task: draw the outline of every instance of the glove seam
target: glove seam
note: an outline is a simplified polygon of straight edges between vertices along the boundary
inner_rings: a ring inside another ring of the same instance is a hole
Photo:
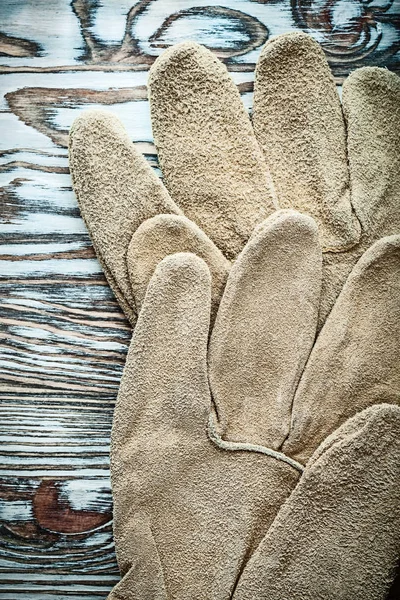
[[[208,437],[217,447],[226,451],[242,451],[253,452],[263,454],[282,462],[286,463],[297,471],[303,473],[305,469],[305,466],[283,453],[261,445],[242,442],[236,442],[224,440],[218,433],[212,413],[211,415],[210,413],[208,421]]]

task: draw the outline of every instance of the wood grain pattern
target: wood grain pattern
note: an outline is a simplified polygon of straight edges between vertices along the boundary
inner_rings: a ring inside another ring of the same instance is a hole
[[[384,2],[284,0],[229,0],[223,4],[218,0],[139,0],[4,0],[0,4],[0,234],[0,386],[0,595],[3,600],[104,599],[118,577],[112,538],[112,506],[109,475],[109,446],[113,407],[131,334],[98,264],[72,192],[66,150],[69,126],[82,109],[99,106],[117,113],[124,122],[134,142],[156,169],[158,164],[154,153],[146,91],[147,72],[157,55],[168,45],[190,38],[205,44],[226,62],[249,110],[252,102],[252,72],[262,44],[271,36],[293,29],[307,30],[322,43],[338,82],[357,65],[376,64],[400,71],[400,7],[397,1]],[[392,599],[400,596],[394,589]]]

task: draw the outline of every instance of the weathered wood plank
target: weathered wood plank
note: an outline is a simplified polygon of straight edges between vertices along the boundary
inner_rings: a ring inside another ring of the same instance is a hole
[[[4,600],[103,599],[118,578],[112,539],[112,512],[108,457],[113,408],[131,332],[108,286],[96,258],[71,189],[66,149],[68,128],[81,110],[98,106],[118,113],[133,140],[156,169],[146,91],[147,72],[155,57],[168,45],[190,38],[207,45],[225,61],[240,89],[245,105],[251,109],[253,70],[262,44],[268,37],[294,29],[306,30],[322,42],[338,82],[351,70],[359,65],[378,64],[400,71],[400,7],[398,2],[373,3],[349,2],[310,2],[303,0],[228,0],[222,8],[220,0],[100,0],[5,0],[0,3],[0,241],[0,449],[0,595]]]
[[[174,0],[141,0],[135,3],[130,0],[101,0],[73,0],[71,4],[66,0],[39,1],[22,3],[17,0],[9,0],[0,7],[0,15],[5,25],[4,38],[0,39],[0,52],[9,57],[4,68],[25,69],[49,68],[54,70],[72,67],[86,69],[90,66],[118,65],[130,69],[134,66],[148,67],[163,48],[189,37],[210,47],[225,60],[233,70],[240,69],[240,65],[254,65],[261,45],[268,37],[293,29],[303,29],[316,36],[324,46],[333,67],[340,75],[361,64],[386,64],[398,69],[400,7],[396,1],[390,0],[384,3],[364,3],[353,0],[344,4],[340,2],[311,2],[304,0],[280,1],[254,0],[230,0],[221,8],[219,0],[210,0],[206,3]],[[32,39],[25,39],[28,30]]]

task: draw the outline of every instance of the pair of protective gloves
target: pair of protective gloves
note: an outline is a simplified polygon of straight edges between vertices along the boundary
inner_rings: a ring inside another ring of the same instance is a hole
[[[205,48],[190,42],[172,47],[157,59],[150,71],[149,92],[153,131],[165,184],[134,147],[119,121],[110,112],[90,111],[74,122],[70,137],[70,164],[74,188],[98,257],[114,293],[134,329],[114,415],[111,458],[115,543],[122,579],[109,596],[110,600],[383,600],[389,591],[400,549],[400,407],[400,216],[400,79],[385,69],[365,68],[353,72],[343,86],[342,108],[327,62],[319,45],[305,34],[293,33],[274,38],[264,46],[256,69],[252,125],[237,90],[225,67]]]

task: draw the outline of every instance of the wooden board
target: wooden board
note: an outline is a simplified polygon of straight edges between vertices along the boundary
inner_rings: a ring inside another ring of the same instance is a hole
[[[400,5],[392,1],[364,3],[353,0],[327,2],[251,0],[214,1],[142,0],[136,4],[129,0],[3,0],[0,4],[0,184],[1,188],[0,233],[0,357],[1,379],[0,432],[0,595],[3,600],[104,599],[118,577],[112,538],[112,508],[109,475],[109,442],[113,406],[131,333],[98,264],[72,192],[66,150],[68,130],[72,121],[84,108],[102,106],[119,114],[137,145],[155,165],[146,89],[147,71],[157,55],[170,44],[190,38],[208,45],[226,62],[250,109],[252,73],[260,48],[268,37],[294,29],[306,30],[322,42],[339,84],[349,71],[360,65],[378,64],[400,71]]]

